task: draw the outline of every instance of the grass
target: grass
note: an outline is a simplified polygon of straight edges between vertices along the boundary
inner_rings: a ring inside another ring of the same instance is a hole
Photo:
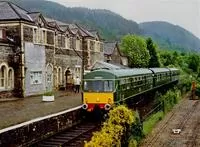
[[[161,120],[164,116],[164,113],[162,112],[158,112],[154,114],[150,117],[150,118],[143,122],[143,129],[144,135],[146,135],[150,133],[155,125],[156,125],[157,122]]]

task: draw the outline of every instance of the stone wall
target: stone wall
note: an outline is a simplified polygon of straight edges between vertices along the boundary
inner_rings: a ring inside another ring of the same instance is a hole
[[[66,73],[65,73],[67,70],[68,68],[73,76],[77,74],[75,73],[74,72],[74,71],[77,66],[81,66],[81,60],[79,56],[74,56],[66,55],[56,54],[55,57],[55,66],[57,67],[61,67],[62,71],[62,85],[64,85],[65,87],[66,83]]]
[[[0,65],[2,64],[6,64],[7,68],[11,68],[15,71],[13,72],[16,72],[15,67],[10,60],[14,57],[13,46],[9,46],[6,44],[0,43]],[[9,98],[14,96],[15,94],[13,90],[15,89],[13,88],[11,89],[4,89],[0,90],[0,98]],[[8,82],[8,79],[5,81]],[[14,80],[17,80],[15,78],[14,78]],[[16,82],[14,81],[14,82],[15,84]],[[8,72],[8,69],[7,70]]]
[[[8,64],[11,62],[9,62],[10,56],[14,55],[13,48],[12,47],[14,46],[8,46],[10,45],[0,43],[0,56],[1,54],[0,59],[0,64],[4,62],[5,64],[6,62],[9,66],[13,66]]]
[[[46,64],[52,64],[53,66],[54,62],[54,47],[52,46],[46,46],[45,49],[46,60]]]
[[[33,120],[17,126],[13,126],[11,129],[7,128],[2,130],[0,130],[0,146],[4,147],[9,146],[28,146],[34,143],[52,135],[59,132],[69,128],[81,122],[81,109],[79,108],[75,108],[77,109],[71,110],[62,114],[57,115],[49,117],[47,116],[44,118],[40,118],[40,120]]]
[[[23,31],[24,37],[24,41],[31,42],[33,42],[33,28],[32,27],[24,26]]]
[[[91,52],[91,65],[92,65],[97,61],[104,61],[104,56],[102,52]]]
[[[119,53],[117,48],[115,48],[114,51],[111,56],[111,61],[109,63],[117,64],[121,64],[122,63],[120,53]]]

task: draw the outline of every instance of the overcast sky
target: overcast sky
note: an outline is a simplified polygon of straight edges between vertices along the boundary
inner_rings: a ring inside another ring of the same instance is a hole
[[[64,5],[68,7],[77,7],[81,6],[82,7],[93,8],[108,9],[119,14],[124,17],[128,19],[131,19],[137,22],[154,21],[158,20],[167,21],[173,24],[175,24],[183,27],[191,32],[200,38],[200,0],[50,0],[56,2],[57,2]]]

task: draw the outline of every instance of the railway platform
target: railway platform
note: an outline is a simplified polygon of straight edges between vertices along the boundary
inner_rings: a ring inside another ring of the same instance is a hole
[[[55,93],[55,101],[53,102],[43,102],[42,100],[42,96],[37,96],[22,98],[15,98],[11,99],[8,101],[0,101],[0,115],[1,119],[0,124],[0,130],[14,125],[28,121],[48,115],[76,107],[81,105],[81,93],[76,94],[72,92],[60,91],[59,91]]]

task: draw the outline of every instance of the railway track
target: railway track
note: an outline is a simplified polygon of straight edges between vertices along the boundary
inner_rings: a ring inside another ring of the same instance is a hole
[[[31,147],[66,147],[80,147],[84,146],[84,141],[88,141],[92,136],[92,132],[97,131],[99,128],[99,124],[91,123],[84,122],[65,131],[55,135],[51,137],[36,143],[37,144],[32,145]]]
[[[198,119],[198,121],[194,127],[192,133],[193,131],[192,136],[189,137],[189,141],[186,143],[188,147],[198,147],[199,145],[197,139],[198,141],[199,130],[200,132],[200,126],[199,128],[200,124],[199,121],[200,119]]]
[[[184,113],[186,114],[181,118],[184,118],[180,121],[180,125],[179,123],[176,128],[178,128],[182,130],[184,129],[186,124],[190,118],[191,118],[193,113],[196,109],[197,105],[198,107],[199,101],[198,99],[196,102],[195,100],[195,102],[192,106],[192,111],[191,108],[186,112],[188,113]]]
[[[170,116],[159,129],[155,134],[153,137],[149,138],[146,142],[146,146],[150,147],[154,147],[155,143],[158,144],[159,144],[160,147],[164,146],[164,144],[160,142],[160,143],[157,141],[161,133],[163,133],[163,131],[167,128],[168,124],[172,119],[174,116],[177,110],[178,112],[181,108],[181,106],[179,106],[174,113],[173,111]],[[186,109],[188,109],[186,113],[182,116],[179,122],[181,123],[177,124],[177,128],[182,129],[180,130],[184,129],[185,125],[190,118],[191,118],[192,114],[196,109],[197,105],[198,107],[199,101],[197,101],[199,100],[195,101],[193,105],[188,108]]]

